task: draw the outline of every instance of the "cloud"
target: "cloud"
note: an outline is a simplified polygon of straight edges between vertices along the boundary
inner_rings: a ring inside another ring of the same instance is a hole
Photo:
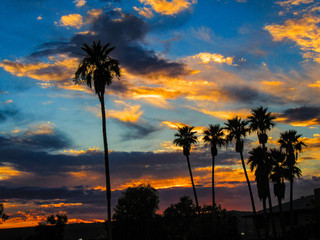
[[[4,103],[0,104],[0,123],[3,122],[10,120],[21,120],[22,118],[22,113],[17,108],[15,105],[8,104]]]
[[[43,123],[45,124],[35,125],[31,126],[29,129],[25,130],[13,131],[17,134],[13,136],[8,135],[0,137],[1,144],[0,149],[6,148],[7,149],[12,149],[16,148],[21,149],[31,149],[39,151],[45,150],[50,151],[57,150],[70,147],[72,145],[70,139],[65,135],[57,130],[49,123]]]
[[[280,1],[276,3],[280,5],[282,6],[289,5],[294,5],[307,4],[312,3],[315,1],[313,0],[289,0],[285,1]]]
[[[151,6],[154,11],[161,14],[166,15],[173,15],[178,14],[178,13],[187,9],[197,2],[196,0],[174,0],[170,1],[166,0],[139,0],[140,2],[145,4]]]
[[[112,56],[120,61],[121,67],[133,74],[154,77],[164,76],[175,77],[186,75],[190,73],[183,63],[174,62],[158,57],[156,53],[151,49],[148,49],[141,44],[144,40],[146,35],[149,31],[149,26],[141,19],[132,15],[117,11],[112,11],[99,14],[93,19],[89,26],[89,32],[75,35],[71,38],[70,42],[64,43],[56,43],[44,44],[38,48],[40,49],[33,53],[31,57],[51,56],[55,54],[67,54],[71,56],[77,56],[81,51],[81,47],[83,43],[91,44],[93,40],[100,39],[104,43],[108,42],[112,44],[117,43],[116,49],[112,52]],[[88,15],[91,19],[92,14]]]
[[[320,26],[319,28],[320,17],[317,15],[308,14],[304,14],[303,16],[298,18],[286,20],[283,24],[273,24],[265,26],[264,29],[268,31],[272,36],[274,41],[290,40],[296,43],[300,47],[302,51],[304,51],[303,57],[308,60],[311,59],[316,62],[320,62],[320,44],[318,40],[320,36]]]
[[[81,15],[79,14],[70,14],[68,15],[62,16],[59,23],[61,25],[59,26],[69,27],[73,27],[79,29],[82,27],[83,23],[83,19]]]
[[[191,57],[192,58],[199,61],[199,59],[202,63],[206,64],[210,62],[223,63],[225,63],[229,65],[232,65],[234,60],[234,57],[224,57],[223,55],[214,53],[214,54],[209,53],[205,52],[202,52],[198,54]]]
[[[304,107],[293,108],[287,109],[279,116],[281,121],[288,123],[294,126],[304,126],[319,125],[320,123],[320,109],[319,107],[307,106],[302,106]]]
[[[151,9],[144,7],[143,8],[133,7],[134,10],[138,12],[141,16],[143,16],[147,18],[152,18],[154,16],[151,10]]]
[[[86,0],[74,0],[76,1],[72,1],[76,4],[77,7],[81,7],[85,5],[86,4]]]
[[[109,109],[107,111],[107,117],[113,118],[119,120],[123,122],[129,122],[133,123],[138,122],[143,112],[140,108],[142,106],[138,105],[133,105],[126,103],[123,101],[116,100],[115,103],[120,106],[123,106],[123,110],[119,110]],[[88,111],[94,112],[96,116],[101,117],[101,111],[100,107],[93,107],[89,106],[88,108],[87,106]]]

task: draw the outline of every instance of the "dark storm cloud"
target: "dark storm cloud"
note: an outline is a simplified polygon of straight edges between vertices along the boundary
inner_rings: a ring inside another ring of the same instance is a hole
[[[316,119],[317,123],[320,124],[320,107],[304,106],[302,107],[296,108],[292,108],[285,110],[281,116],[286,118],[286,122],[290,122],[305,121]]]
[[[0,162],[12,164],[17,170],[32,173],[37,176],[51,176],[58,175],[65,176],[74,171],[90,170],[99,174],[104,174],[103,152],[95,151],[89,151],[84,154],[75,155],[57,154],[48,153],[47,150],[63,150],[72,144],[62,133],[57,133],[50,135],[33,135],[23,134],[19,136],[0,136]],[[181,152],[166,152],[162,153],[144,152],[112,152],[109,154],[111,173],[112,177],[120,179],[124,181],[140,178],[144,176],[152,176],[157,179],[170,178],[174,176],[187,176],[186,166],[186,162],[185,158]],[[192,167],[205,167],[211,164],[211,157],[208,151],[202,153],[195,152],[190,155]],[[238,155],[231,151],[221,151],[216,162],[217,165],[231,165],[238,161]],[[21,176],[22,181],[25,176]]]
[[[279,103],[277,104],[284,102],[279,97],[261,92],[249,86],[233,86],[231,87],[225,87],[225,88],[221,90],[230,98],[236,101],[238,101],[246,104],[261,103]]]
[[[176,62],[171,62],[167,60],[159,58],[153,50],[144,46],[145,37],[149,30],[149,25],[139,18],[130,14],[114,11],[108,11],[110,12],[105,12],[97,18],[93,19],[90,27],[90,31],[95,33],[94,35],[90,34],[75,34],[68,43],[60,42],[50,43],[46,43],[38,47],[36,51],[30,57],[34,57],[48,56],[60,53],[68,54],[71,56],[82,57],[84,53],[80,50],[83,43],[91,45],[93,41],[101,40],[102,43],[111,43],[111,46],[116,46],[116,48],[111,54],[112,56],[120,61],[121,66],[125,67],[128,71],[134,74],[147,75],[151,77],[160,76],[166,76],[175,77],[189,73],[184,64]],[[115,19],[121,19],[116,22]],[[89,14],[86,19],[90,18]]]
[[[20,150],[39,151],[48,150],[46,151],[55,150],[59,150],[73,146],[71,140],[64,134],[58,131],[54,131],[51,133],[32,133],[27,131],[22,133],[21,133],[16,136],[0,136],[0,150],[10,150],[8,149]]]

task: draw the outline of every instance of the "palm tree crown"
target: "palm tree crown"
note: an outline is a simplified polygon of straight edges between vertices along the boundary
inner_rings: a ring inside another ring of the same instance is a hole
[[[228,130],[227,140],[230,142],[234,139],[236,140],[236,152],[242,152],[244,143],[243,138],[246,137],[247,133],[249,132],[249,128],[247,127],[248,123],[249,122],[245,120],[241,120],[241,118],[237,116],[236,117],[232,119],[228,119],[228,122],[224,124],[228,127],[224,128]]]
[[[100,98],[105,92],[105,87],[111,85],[113,77],[120,78],[120,73],[119,62],[109,56],[109,53],[115,49],[115,47],[109,48],[110,44],[108,43],[104,46],[99,42],[93,42],[92,48],[86,44],[83,44],[82,50],[86,51],[86,55],[80,63],[78,68],[75,73],[75,77],[74,81],[77,83],[85,82],[91,89],[93,84],[96,93]]]
[[[178,128],[178,133],[175,133],[175,138],[173,142],[175,144],[178,146],[183,147],[183,153],[185,156],[189,156],[190,154],[191,145],[196,143],[197,141],[197,136],[195,135],[196,133],[197,132],[193,131],[194,127],[192,126],[184,126]]]
[[[302,147],[307,145],[299,139],[302,135],[297,133],[295,130],[290,130],[284,132],[280,134],[280,138],[278,141],[280,145],[280,149],[284,149],[287,156],[286,163],[287,165],[291,166],[295,165],[296,161],[297,161],[298,153],[302,151]]]
[[[248,117],[250,125],[250,130],[253,131],[257,131],[258,136],[260,144],[264,144],[267,142],[268,138],[267,133],[266,135],[267,130],[271,130],[271,128],[275,126],[275,125],[274,121],[275,117],[271,115],[271,112],[267,112],[268,108],[263,108],[261,105],[260,107],[253,109],[252,108],[251,115]]]
[[[217,156],[218,150],[217,151],[217,146],[220,147],[227,145],[227,140],[223,137],[225,137],[225,135],[223,131],[223,127],[222,129],[219,124],[214,125],[210,124],[209,123],[209,128],[207,128],[204,132],[205,135],[203,139],[205,143],[206,143],[210,144],[211,148],[211,153],[213,156]]]

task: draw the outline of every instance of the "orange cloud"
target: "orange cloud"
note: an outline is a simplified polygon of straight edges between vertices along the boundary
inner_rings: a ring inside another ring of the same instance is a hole
[[[81,7],[85,5],[86,4],[86,0],[76,0],[72,2],[76,3],[76,5],[77,7]]]
[[[280,5],[282,6],[289,5],[294,5],[307,4],[312,3],[315,1],[313,0],[289,0],[285,1],[280,1],[276,3]]]
[[[318,26],[320,22],[320,17],[308,14],[304,14],[301,18],[288,20],[282,25],[272,24],[274,25],[267,25],[264,29],[268,31],[272,36],[274,41],[281,41],[285,39],[291,40],[297,44],[302,50],[306,52],[303,56],[307,59],[312,59],[315,61],[320,63],[320,44],[319,40],[320,34],[320,27]]]
[[[7,180],[13,177],[20,176],[24,174],[25,173],[20,171],[16,169],[15,168],[15,167],[10,164],[3,162],[2,164],[4,165],[0,166],[0,181],[3,180]]]
[[[196,0],[170,0],[172,1],[164,0],[139,0],[140,2],[145,4],[151,6],[155,12],[165,15],[174,15],[188,8],[193,4],[197,2]]]
[[[71,14],[63,16],[62,16],[59,23],[61,25],[59,26],[69,27],[73,27],[79,29],[83,26],[83,19],[81,15],[79,14]]]
[[[285,84],[283,82],[277,81],[263,81],[261,82],[263,85],[272,86],[279,86]]]
[[[141,16],[143,16],[147,18],[152,18],[154,16],[152,12],[149,8],[143,7],[144,8],[133,7],[134,10],[138,12]]]
[[[197,54],[198,55],[191,56],[191,58],[199,61],[205,64],[210,63],[208,62],[225,63],[229,65],[232,65],[234,58],[235,57],[224,57],[223,55],[214,53],[214,54],[209,53],[205,52],[201,53]]]
[[[119,120],[123,122],[135,122],[139,121],[140,118],[144,111],[140,110],[141,105],[132,105],[128,104],[123,101],[114,101],[117,105],[123,106],[123,110],[116,110],[112,109],[108,110],[107,108],[107,114],[106,112],[107,117],[114,118]],[[101,117],[101,112],[100,107],[94,107],[91,106],[87,107],[87,111],[93,112],[96,116]]]
[[[71,80],[75,71],[78,66],[79,59],[75,58],[69,58],[64,55],[60,55],[56,57],[49,57],[50,62],[46,63],[45,62],[31,63],[24,63],[19,60],[16,61],[4,60],[0,63],[0,67],[4,68],[5,71],[9,72],[14,75],[20,77],[27,77],[35,79],[43,82]]]
[[[97,152],[99,151],[99,147],[94,146],[94,147],[91,148],[90,146],[87,150],[72,150],[74,149],[64,150],[63,153],[64,153],[72,155],[77,155],[89,153]]]

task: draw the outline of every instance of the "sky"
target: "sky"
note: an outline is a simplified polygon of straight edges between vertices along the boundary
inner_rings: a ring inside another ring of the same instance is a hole
[[[99,101],[93,90],[84,85],[74,85],[74,74],[84,53],[81,49],[83,43],[91,44],[99,40],[117,48],[109,54],[120,62],[121,80],[114,79],[112,84],[106,90],[107,130],[109,149],[113,208],[123,189],[141,184],[149,184],[158,190],[160,198],[160,213],[183,195],[193,196],[186,160],[181,150],[172,143],[177,128],[183,124],[194,126],[200,141],[192,148],[190,158],[200,205],[211,203],[211,157],[209,148],[202,143],[203,131],[209,124],[223,124],[229,119],[239,115],[243,120],[250,115],[251,109],[261,106],[266,107],[277,117],[276,126],[269,133],[268,147],[279,147],[277,143],[281,132],[292,129],[297,131],[307,146],[300,155],[298,163],[303,176],[294,183],[294,198],[311,195],[314,189],[320,186],[320,98],[320,3],[315,0],[142,0],[77,0],[73,1],[51,0],[4,0],[0,2],[2,28],[0,38],[0,198],[10,219],[0,224],[0,228],[35,226],[51,213],[67,213],[70,222],[86,222],[103,221],[106,217],[105,184],[100,106]],[[239,156],[231,143],[227,149],[222,147],[216,159],[216,202],[228,210],[251,210],[250,200]],[[259,144],[253,132],[245,141],[244,156],[248,158],[248,151]],[[254,181],[254,175],[250,173],[257,206],[261,209]],[[289,194],[287,186],[286,201]]]

